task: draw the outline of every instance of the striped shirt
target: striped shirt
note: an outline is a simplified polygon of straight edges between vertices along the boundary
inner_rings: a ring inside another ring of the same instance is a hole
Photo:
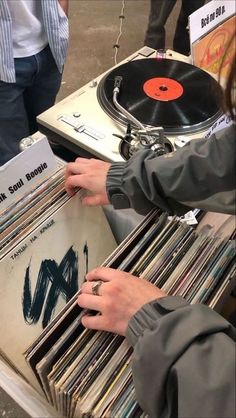
[[[69,36],[68,31],[68,18],[63,14],[59,14],[58,4],[58,0],[36,0],[41,2],[43,23],[47,37],[49,45],[60,73],[62,73],[68,46],[68,40]],[[7,82],[16,82],[15,73],[12,34],[12,22],[7,0],[0,0],[0,80]]]

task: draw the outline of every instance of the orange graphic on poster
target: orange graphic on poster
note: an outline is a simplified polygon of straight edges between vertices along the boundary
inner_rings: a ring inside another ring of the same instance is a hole
[[[227,51],[227,48],[228,45],[235,32],[236,22],[236,16],[233,16],[202,38],[196,41],[192,46],[192,50],[193,64],[215,75],[219,74],[221,66],[222,60],[226,52],[226,50],[227,54],[224,59],[224,64],[221,73],[222,76],[226,76],[228,72],[229,65],[232,61],[233,56],[235,51],[235,40],[231,48]]]

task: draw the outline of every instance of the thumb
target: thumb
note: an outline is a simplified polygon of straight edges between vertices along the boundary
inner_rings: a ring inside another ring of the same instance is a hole
[[[98,194],[91,196],[87,196],[82,199],[82,204],[86,206],[94,206],[105,205],[109,204],[109,201],[107,196],[104,192],[104,194]]]

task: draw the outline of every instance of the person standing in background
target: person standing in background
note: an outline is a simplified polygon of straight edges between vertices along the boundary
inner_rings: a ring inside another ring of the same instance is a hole
[[[68,0],[0,0],[0,7],[0,165],[5,163],[19,153],[19,143],[21,139],[36,132],[37,128],[36,116],[53,105],[60,87],[62,74],[68,46]]]
[[[145,37],[144,45],[148,46],[154,49],[165,49],[165,26],[166,22],[176,3],[176,0],[150,0],[150,10],[148,26]],[[174,51],[181,53],[185,55],[189,55],[190,51],[189,33],[187,28],[188,24],[188,19],[189,15],[204,5],[205,0],[182,0],[181,8],[176,27],[173,43],[173,47]]]

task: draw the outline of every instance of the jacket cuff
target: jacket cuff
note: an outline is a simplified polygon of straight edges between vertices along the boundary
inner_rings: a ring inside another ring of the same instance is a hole
[[[129,322],[127,331],[126,336],[129,343],[134,347],[138,340],[140,336],[142,336],[145,330],[149,329],[153,329],[157,327],[157,320],[161,319],[165,315],[171,312],[189,305],[189,304],[186,300],[179,296],[168,296],[155,300],[145,305],[133,316]]]
[[[129,208],[131,207],[129,197],[124,193],[122,188],[123,184],[123,175],[126,164],[125,162],[116,162],[118,163],[113,163],[110,168],[107,175],[106,185],[106,189],[109,200],[115,209],[124,209]]]

